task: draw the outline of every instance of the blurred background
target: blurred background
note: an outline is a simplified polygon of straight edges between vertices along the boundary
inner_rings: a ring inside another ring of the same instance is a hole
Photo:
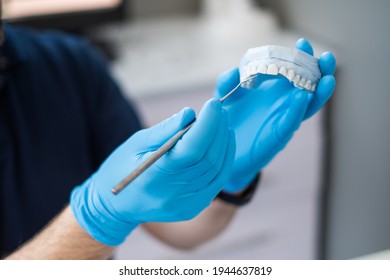
[[[304,123],[289,145],[265,168],[263,179],[252,202],[241,209],[228,229],[220,236],[194,251],[184,252],[172,249],[156,241],[141,229],[137,229],[119,250],[115,258],[124,259],[336,259],[354,258],[390,249],[390,119],[389,71],[386,66],[390,64],[389,48],[390,2],[385,0],[366,1],[306,0],[159,0],[72,0],[62,1],[40,0],[4,0],[3,14],[8,21],[43,29],[58,29],[87,36],[108,58],[114,74],[125,94],[135,102],[147,125],[155,124],[185,106],[199,108],[212,95],[216,77],[228,68],[236,66],[248,48],[268,44],[294,45],[296,39],[306,37],[313,43],[317,57],[325,50],[333,51],[338,61],[336,74],[337,84],[335,95],[324,110]]]

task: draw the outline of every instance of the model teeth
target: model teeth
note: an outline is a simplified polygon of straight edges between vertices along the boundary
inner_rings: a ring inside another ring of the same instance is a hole
[[[306,84],[306,80],[307,79],[303,78],[299,81],[298,85],[303,88],[304,88],[305,82]]]
[[[298,74],[295,73],[293,69],[288,69],[284,66],[279,67],[275,64],[270,64],[268,67],[267,64],[261,63],[259,66],[253,65],[248,66],[245,71],[243,77],[242,75],[242,80],[250,79],[241,85],[246,88],[253,88],[255,78],[251,79],[250,78],[258,74],[276,75],[280,74],[288,79],[296,87],[310,91],[315,92],[317,85],[310,80],[306,80],[306,78],[302,77]]]
[[[279,70],[276,64],[270,64],[268,67],[267,74],[272,75],[277,75],[279,71]]]
[[[304,86],[305,89],[309,91],[311,90],[311,81],[309,80],[307,80]]]
[[[295,87],[296,86],[297,86],[300,80],[300,76],[301,75],[297,74],[294,79],[293,82]]]
[[[295,78],[295,74],[293,70],[291,68],[289,71],[288,69],[287,75],[288,76],[286,76],[289,81],[292,82],[293,82],[294,78]]]
[[[266,64],[260,64],[259,68],[258,69],[258,73],[263,74],[267,74],[267,68],[268,68]]]
[[[239,71],[240,69],[241,81],[249,78],[253,78],[260,74],[273,76],[280,75],[285,77],[296,87],[310,91],[315,91],[318,83],[322,76],[319,67],[318,59],[295,48],[288,48],[283,46],[270,45],[248,49],[241,61]],[[249,83],[245,83],[246,86],[253,87],[257,85],[256,81],[252,81]]]
[[[286,77],[287,75],[287,71],[285,67],[283,66],[281,66],[279,70],[279,74],[280,74]]]

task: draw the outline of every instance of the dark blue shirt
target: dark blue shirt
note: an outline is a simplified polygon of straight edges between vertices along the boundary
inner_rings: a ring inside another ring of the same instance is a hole
[[[29,239],[53,218],[68,203],[71,190],[92,174],[113,149],[141,127],[134,109],[123,97],[108,71],[104,59],[82,39],[57,33],[41,33],[5,25],[5,41],[1,48],[2,64],[0,102],[0,256],[9,253]]]

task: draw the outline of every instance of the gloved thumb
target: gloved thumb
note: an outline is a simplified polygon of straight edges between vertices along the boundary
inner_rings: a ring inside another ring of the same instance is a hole
[[[218,99],[224,96],[237,86],[238,85],[240,81],[240,77],[238,68],[234,68],[228,70],[220,75],[217,79],[216,84],[216,88],[214,93],[214,97]]]
[[[172,137],[174,135],[192,121],[194,120],[196,115],[194,109],[186,107],[179,112],[173,115],[167,119],[147,129],[145,129],[140,137],[142,137],[142,143],[140,148],[144,148],[150,150],[156,150]]]

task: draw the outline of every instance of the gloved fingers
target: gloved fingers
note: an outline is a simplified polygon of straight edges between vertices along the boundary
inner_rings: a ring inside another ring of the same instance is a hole
[[[322,53],[319,59],[319,65],[322,76],[329,75],[334,75],[336,68],[336,60],[332,52],[327,51],[327,52]],[[309,41],[304,38],[301,38],[297,40],[295,47],[300,50],[312,55],[314,54],[313,49]]]
[[[173,115],[167,119],[147,129],[142,130],[135,135],[136,139],[133,139],[132,144],[136,141],[140,150],[149,151],[153,151],[157,149],[161,146],[167,141],[174,135],[183,128],[195,118],[195,113],[193,109],[186,107],[179,112]]]
[[[170,161],[167,164],[167,168],[176,169],[186,168],[199,162],[206,153],[210,145],[215,138],[223,118],[227,118],[225,114],[224,116],[221,102],[215,99],[211,99],[204,104],[195,123],[176,145],[172,148],[169,154]]]
[[[229,129],[229,139],[227,147],[225,154],[220,156],[223,158],[223,163],[218,173],[208,184],[207,188],[200,189],[199,191],[188,195],[192,195],[191,196],[192,201],[196,201],[196,205],[193,206],[198,209],[197,211],[198,213],[206,208],[218,194],[226,183],[231,174],[232,170],[235,153],[236,147],[234,134],[233,130]]]
[[[319,65],[322,76],[330,75],[334,75],[334,74],[336,70],[336,60],[332,52],[327,51],[329,52],[325,52],[322,54],[321,55],[319,59]]]
[[[193,166],[187,170],[185,172],[190,184],[193,185],[192,191],[196,192],[200,190],[212,180],[220,170],[222,166],[228,146],[230,136],[228,122],[226,116],[222,121],[217,133],[204,156],[200,161]],[[228,114],[225,111],[224,114]]]
[[[301,38],[296,41],[295,47],[300,50],[309,54],[309,55],[313,55],[314,54],[313,49],[310,43],[307,39],[303,38]]]
[[[317,89],[315,93],[309,96],[309,103],[307,111],[305,114],[304,119],[306,119],[310,117],[323,107],[323,106],[329,99],[333,93],[335,86],[335,80],[333,76],[335,72],[336,68],[336,60],[334,56],[331,52],[324,52],[320,57],[318,61],[319,63],[320,70],[323,76],[320,80],[318,84]],[[302,38],[296,42],[296,48],[297,48],[313,56],[313,49],[310,43],[306,39]]]
[[[218,173],[208,183],[208,187],[200,190],[196,195],[204,196],[205,194],[211,200],[215,198],[217,194],[221,191],[223,187],[226,183],[231,174],[235,155],[236,150],[236,146],[234,132],[232,129],[229,129],[229,135],[228,139],[229,139],[226,149],[225,153],[221,156],[223,159],[222,165]]]
[[[233,68],[226,71],[220,75],[217,79],[216,83],[216,87],[214,95],[214,97],[218,99],[224,96],[237,86],[240,81],[240,77],[238,68]]]
[[[234,160],[236,151],[236,145],[234,131],[231,129],[229,129],[229,139],[227,147],[222,166],[219,173],[217,175],[210,183],[210,188],[209,190],[212,197],[213,198],[215,198],[219,192],[220,192],[224,185],[226,185],[227,181],[231,174]]]
[[[329,100],[333,93],[335,88],[336,82],[334,76],[330,75],[329,75],[322,77],[317,87],[316,93],[312,94],[312,98],[310,102],[304,118],[306,119],[309,118],[322,108],[327,101]]]
[[[276,125],[276,129],[275,133],[278,140],[282,143],[287,143],[291,138],[294,132],[298,129],[307,109],[308,103],[307,93],[302,90],[296,89],[293,93],[292,99],[290,104],[287,109],[285,114],[280,118]]]
[[[205,155],[206,162],[205,163],[205,169],[209,169],[209,168],[219,170],[222,165],[223,160],[229,141],[229,125],[227,113],[224,109],[222,112],[223,116],[220,126],[218,127],[218,131],[215,138],[213,140]]]

